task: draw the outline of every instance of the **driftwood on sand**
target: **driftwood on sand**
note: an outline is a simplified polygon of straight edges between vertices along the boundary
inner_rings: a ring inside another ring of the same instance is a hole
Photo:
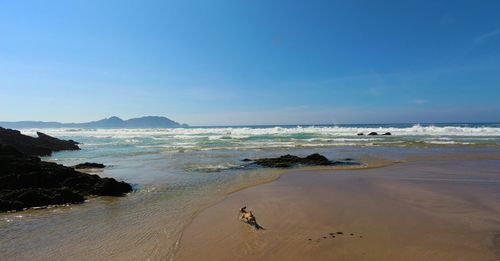
[[[258,224],[255,217],[252,212],[253,211],[248,211],[246,210],[246,206],[245,206],[240,209],[240,214],[239,219],[243,222],[248,224],[257,230],[261,229],[265,229],[260,225]]]

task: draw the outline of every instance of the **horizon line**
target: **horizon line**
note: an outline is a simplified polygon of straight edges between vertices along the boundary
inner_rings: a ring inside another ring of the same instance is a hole
[[[448,124],[452,125],[467,124],[500,124],[500,121],[497,122],[493,121],[462,122],[448,122],[400,122],[378,123],[316,123],[312,124],[308,123],[300,124],[301,123],[285,124],[244,124],[226,125],[222,124],[206,125],[193,125],[185,123],[180,123],[188,126],[182,127],[172,127],[175,128],[198,128],[231,127],[286,127],[297,126],[295,127],[305,126],[309,127],[316,126],[334,126],[357,125],[396,125],[400,124],[425,125],[431,125],[435,124],[439,125]],[[6,123],[35,122],[42,123],[57,123],[68,124],[68,123],[53,121],[35,121],[26,120],[22,121],[0,121]],[[47,129],[65,128],[69,128],[67,127],[52,127]],[[141,129],[139,128],[132,128],[117,128],[120,129]],[[112,128],[90,128],[93,129],[114,129]],[[85,127],[80,129],[86,129]]]

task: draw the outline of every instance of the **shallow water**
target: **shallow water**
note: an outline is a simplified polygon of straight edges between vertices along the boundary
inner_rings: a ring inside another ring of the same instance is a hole
[[[136,259],[167,259],[171,257],[183,228],[200,209],[219,200],[232,191],[274,179],[280,174],[277,170],[256,169],[245,166],[241,159],[277,156],[288,153],[303,156],[313,153],[321,153],[331,159],[353,158],[372,164],[387,160],[400,160],[420,155],[495,153],[500,152],[500,127],[495,125],[477,126],[418,126],[276,127],[272,128],[254,127],[166,129],[106,129],[91,130],[75,129],[45,129],[40,131],[60,138],[73,139],[81,143],[82,150],[59,152],[43,159],[66,165],[72,165],[86,161],[103,163],[109,166],[98,175],[124,180],[134,185],[135,191],[124,198],[91,198],[85,204],[13,213],[0,213],[0,254],[7,259]],[[391,131],[394,136],[356,136],[358,132]],[[21,132],[35,136],[35,130],[28,129]],[[452,142],[454,146],[439,144]]]

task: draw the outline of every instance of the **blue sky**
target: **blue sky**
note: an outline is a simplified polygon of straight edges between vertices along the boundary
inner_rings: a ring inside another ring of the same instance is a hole
[[[125,118],[147,115],[161,115],[194,125],[355,123],[500,121],[500,1],[223,1],[93,1],[0,1],[0,120],[36,120],[72,122],[88,121],[116,115]]]

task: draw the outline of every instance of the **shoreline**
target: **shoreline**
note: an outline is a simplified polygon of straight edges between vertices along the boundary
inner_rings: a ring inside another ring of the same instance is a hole
[[[362,163],[361,165],[328,167],[322,166],[299,167],[284,169],[273,169],[269,168],[266,170],[274,172],[272,177],[264,181],[257,181],[253,184],[245,185],[239,188],[237,188],[228,192],[221,198],[201,208],[197,209],[188,222],[183,226],[181,234],[179,238],[175,243],[173,257],[176,253],[185,229],[190,226],[193,221],[201,212],[222,202],[228,197],[234,194],[244,190],[275,182],[279,180],[284,175],[296,172],[310,171],[317,172],[324,172],[344,170],[347,171],[358,171],[381,168],[385,168],[397,164],[422,161],[437,161],[446,159],[449,160],[476,160],[480,159],[489,160],[500,160],[500,154],[488,153],[475,153],[473,154],[442,154],[438,157],[432,156],[434,157],[419,156],[409,157],[403,160],[377,159],[377,163],[372,165],[366,165]]]
[[[223,187],[212,186],[197,194],[210,196],[202,200],[193,201],[193,197],[184,197],[185,194],[165,193],[167,188],[155,187],[138,194],[132,194],[122,200],[103,198],[92,199],[86,204],[28,212],[3,216],[14,221],[6,220],[2,227],[7,236],[3,248],[11,258],[19,258],[37,255],[42,259],[62,259],[62,257],[80,258],[87,257],[98,260],[107,259],[123,259],[127,260],[140,258],[163,259],[171,260],[176,257],[179,248],[184,247],[185,232],[192,225],[193,221],[203,215],[204,211],[214,207],[236,194],[247,193],[244,191],[280,182],[291,174],[302,171],[328,175],[332,173],[347,172],[351,175],[365,171],[386,171],[381,166],[386,164],[372,164],[379,162],[390,162],[389,167],[405,164],[405,157],[383,157],[387,154],[378,155],[374,153],[362,154],[358,157],[341,151],[338,154],[356,158],[363,162],[372,163],[368,166],[351,166],[362,170],[341,170],[328,167],[316,167],[281,169],[260,168],[255,171],[236,174],[235,178]],[[500,153],[480,153],[472,150],[470,153],[446,153],[456,158],[469,159],[500,159]],[[107,176],[130,177],[127,167],[119,169],[110,168]],[[55,243],[37,245],[31,238],[43,238],[45,242],[57,242]],[[258,221],[264,222],[258,209],[249,204],[249,209],[255,211]],[[182,195],[174,200],[165,200],[165,196]],[[432,152],[431,159],[437,159],[436,152]],[[213,175],[226,175],[233,174],[221,172]],[[61,232],[51,232],[57,226]],[[69,236],[61,231],[72,231]],[[178,208],[187,208],[185,212]],[[102,218],[106,218],[106,222],[102,223]],[[418,155],[425,155],[419,151]],[[335,157],[335,153],[329,155]]]
[[[496,154],[486,154],[482,155],[444,155],[445,160],[438,158],[427,159],[423,158],[419,159],[410,159],[372,168],[359,168],[348,170],[333,170],[329,168],[297,169],[290,169],[284,170],[274,179],[254,185],[236,190],[227,194],[219,201],[209,205],[204,208],[197,211],[193,218],[183,227],[182,232],[175,246],[173,256],[176,261],[178,259],[183,260],[186,254],[193,245],[193,229],[198,230],[205,229],[199,225],[201,219],[205,219],[207,217],[201,217],[209,213],[214,220],[222,219],[228,221],[226,217],[220,217],[211,212],[215,209],[219,209],[223,206],[228,204],[227,202],[232,200],[231,198],[240,197],[244,194],[251,194],[256,197],[256,192],[250,192],[262,190],[261,188],[266,186],[275,187],[288,181],[283,181],[283,177],[296,176],[300,173],[304,176],[330,175],[342,174],[342,172],[357,170],[354,175],[360,175],[360,172],[370,171],[381,172],[385,172],[392,167],[396,166],[415,165],[425,165],[434,162],[456,162],[460,160],[478,163],[485,160],[499,161],[500,155]],[[264,220],[259,219],[259,210],[252,207],[256,206],[247,206],[254,210],[259,221],[261,222]],[[224,259],[224,256],[214,256],[214,257]],[[211,239],[204,242],[209,242],[214,239]],[[206,247],[202,244],[201,248]],[[268,233],[267,230],[262,233]],[[493,236],[492,243],[495,238]],[[233,209],[235,212],[237,209]],[[221,221],[215,222],[220,223]]]
[[[174,244],[174,249],[173,253],[168,255],[171,260],[176,254],[185,229],[189,227],[199,214],[205,210],[215,206],[227,199],[231,195],[242,191],[263,185],[272,183],[278,181],[282,176],[296,172],[312,171],[315,172],[346,171],[352,171],[372,169],[382,168],[401,163],[405,161],[389,160],[382,160],[376,164],[368,165],[360,164],[362,165],[340,166],[307,166],[303,167],[281,168],[260,168],[267,171],[273,173],[269,179],[262,181],[263,180],[256,181],[252,184],[246,184],[241,187],[232,190],[228,192],[221,198],[198,209],[195,212],[187,223],[183,226],[181,234]]]

